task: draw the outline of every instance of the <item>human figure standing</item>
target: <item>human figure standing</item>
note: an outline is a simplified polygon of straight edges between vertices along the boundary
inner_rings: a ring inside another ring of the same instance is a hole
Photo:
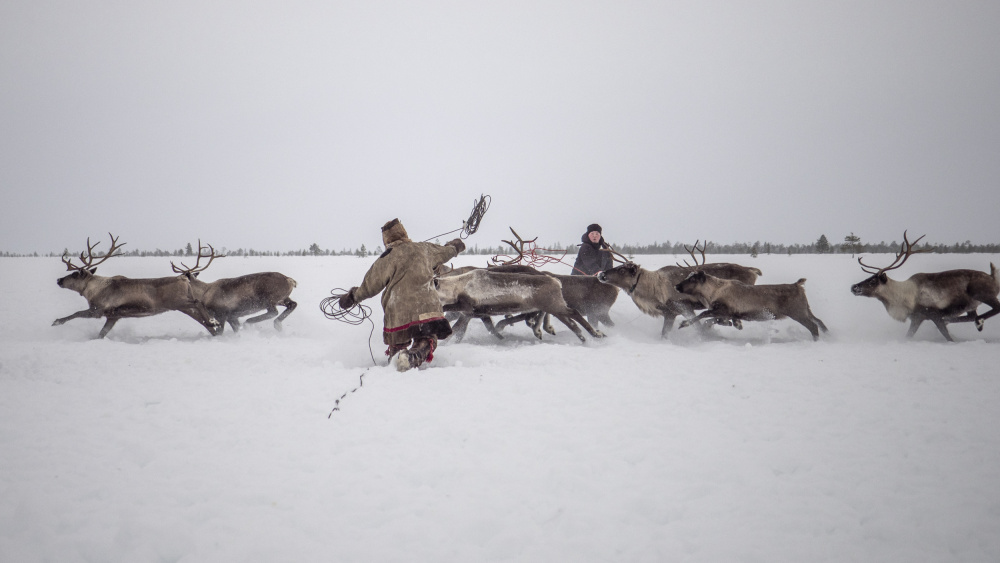
[[[433,287],[434,268],[448,261],[465,249],[465,245],[458,237],[442,245],[426,242],[414,242],[409,239],[405,229],[398,219],[393,219],[382,226],[382,235],[386,250],[370,267],[360,286],[352,287],[339,301],[340,308],[346,310],[382,291],[381,303],[384,311],[383,341],[389,346],[385,353],[391,358],[396,354],[396,367],[400,372],[431,361],[438,339],[450,336],[452,332],[449,322],[445,319],[440,300]]]
[[[581,237],[581,243],[571,275],[593,275],[613,267],[613,257],[610,251],[610,247],[604,240],[601,226],[597,223],[588,225],[586,233]]]

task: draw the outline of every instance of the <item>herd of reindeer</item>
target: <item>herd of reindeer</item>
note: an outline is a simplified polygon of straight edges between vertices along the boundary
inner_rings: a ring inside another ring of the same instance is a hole
[[[811,311],[804,291],[805,278],[791,284],[756,285],[761,270],[732,263],[706,263],[704,246],[687,249],[695,264],[675,264],[651,271],[615,252],[617,266],[593,276],[557,275],[518,263],[523,257],[523,240],[519,245],[506,241],[518,250],[518,258],[486,267],[438,268],[432,283],[454,328],[453,341],[461,341],[471,320],[479,318],[490,333],[501,339],[503,328],[523,320],[540,340],[543,330],[555,335],[549,318],[556,317],[584,342],[583,329],[596,339],[604,336],[598,325],[615,326],[608,314],[621,289],[645,315],[664,318],[660,336],[666,339],[678,316],[684,317],[677,327],[699,326],[703,331],[716,324],[741,329],[743,321],[763,321],[788,318],[802,324],[816,340],[828,328]],[[264,312],[243,322],[256,323],[273,318],[276,330],[297,305],[290,297],[296,280],[276,272],[264,272],[206,282],[197,278],[219,256],[211,246],[200,245],[194,266],[170,264],[176,276],[143,279],[96,276],[97,266],[119,253],[118,239],[111,234],[111,249],[97,256],[89,240],[76,265],[68,255],[61,258],[71,273],[57,280],[58,286],[78,292],[88,301],[88,308],[53,322],[54,327],[76,318],[107,318],[98,336],[103,339],[119,319],[154,315],[177,310],[193,318],[214,336],[223,333],[226,322],[238,332],[241,317]],[[923,236],[910,243],[904,231],[902,247],[887,267],[870,266],[858,258],[862,270],[871,276],[851,287],[852,294],[878,299],[893,319],[910,322],[907,337],[912,336],[926,319],[934,324],[947,341],[954,341],[946,326],[951,323],[970,322],[981,332],[986,319],[1000,313],[1000,273],[991,262],[990,273],[965,269],[915,274],[902,281],[891,279],[886,273],[902,266],[911,255],[928,251],[914,248]],[[976,312],[981,304],[990,308],[983,314]],[[505,317],[494,325],[493,316]],[[694,251],[700,251],[701,263]]]

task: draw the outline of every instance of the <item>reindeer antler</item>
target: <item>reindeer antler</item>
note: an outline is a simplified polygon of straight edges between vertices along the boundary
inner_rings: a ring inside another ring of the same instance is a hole
[[[198,242],[199,248],[196,263],[193,267],[189,267],[182,262],[181,264],[182,268],[177,267],[171,260],[171,265],[174,272],[180,274],[195,274],[203,271],[208,268],[215,258],[222,258],[226,255],[217,255],[210,244],[205,247],[202,246],[199,238]],[[202,258],[209,258],[208,263],[203,266],[199,265]],[[209,250],[209,254],[204,254],[203,250],[207,249]]]
[[[79,257],[82,264],[81,266],[73,265],[71,261],[65,253],[62,257],[62,260],[67,267],[67,271],[82,270],[89,269],[101,264],[108,259],[114,256],[118,256],[121,254],[116,252],[127,243],[117,244],[118,237],[113,236],[109,231],[109,236],[111,239],[111,247],[108,252],[95,263],[94,260],[96,258],[93,252],[100,242],[91,245],[89,236],[87,240],[87,250],[80,253]]]
[[[508,227],[517,240],[517,243],[507,240],[500,240],[511,246],[517,253],[516,257],[505,260],[501,260],[500,256],[494,256],[492,260],[495,265],[512,265],[520,263],[525,258],[524,254],[526,245],[533,245],[537,239],[537,237],[533,239],[526,241],[511,227]]]
[[[608,243],[607,248],[608,252],[612,253],[612,258],[613,262],[618,262],[624,264],[632,262],[625,256],[615,250]]]
[[[908,241],[907,235],[907,231],[904,231],[904,241],[901,246],[901,250],[897,253],[895,258],[891,264],[882,268],[867,265],[862,262],[862,258],[858,256],[858,261],[864,272],[875,275],[880,275],[885,272],[891,270],[901,267],[912,254],[932,252],[932,249],[913,250],[913,247],[926,235],[922,235],[913,242]]]
[[[699,239],[694,244],[693,248],[690,248],[685,245],[684,247],[692,258],[694,262],[694,265],[689,264],[684,259],[684,265],[677,263],[678,266],[689,268],[696,268],[705,264],[706,263],[705,252],[707,245],[707,240],[703,243],[701,248],[698,247]],[[694,253],[694,250],[699,250],[701,255],[701,264],[698,263],[698,260]]]

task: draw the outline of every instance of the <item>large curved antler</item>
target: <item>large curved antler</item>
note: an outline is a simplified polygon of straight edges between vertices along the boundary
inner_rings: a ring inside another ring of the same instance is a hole
[[[607,247],[607,251],[611,253],[613,262],[618,262],[624,264],[632,262],[627,257],[620,253],[615,250],[608,243]]]
[[[684,265],[677,263],[678,266],[688,268],[696,268],[705,264],[706,262],[705,251],[707,247],[707,240],[703,243],[701,248],[697,247],[700,239],[694,243],[693,248],[690,248],[685,245],[684,247],[692,258],[694,262],[694,265],[689,264],[684,259]],[[698,263],[698,258],[694,255],[694,250],[700,251],[701,257],[701,264]]]
[[[174,272],[180,274],[185,274],[190,275],[199,273],[207,269],[215,258],[222,258],[226,255],[217,255],[210,244],[205,247],[201,246],[200,238],[198,242],[199,248],[196,263],[193,267],[189,267],[182,262],[181,264],[182,268],[176,266],[171,260],[171,265]],[[203,266],[199,265],[202,258],[209,258],[208,263]],[[209,254],[203,252],[207,247]]]
[[[896,255],[895,259],[888,266],[881,268],[868,265],[862,262],[862,257],[858,257],[858,261],[864,272],[874,275],[880,275],[887,271],[901,267],[912,254],[931,252],[931,249],[915,250],[912,248],[926,235],[923,235],[912,242],[908,241],[907,235],[907,231],[904,231],[904,241],[901,246],[901,250]]]
[[[127,243],[117,244],[118,237],[113,236],[109,231],[109,236],[111,239],[111,248],[96,263],[94,261],[96,257],[93,252],[100,242],[91,245],[89,236],[87,240],[87,250],[80,253],[79,257],[82,264],[81,266],[75,266],[65,253],[62,257],[62,260],[67,267],[67,271],[76,271],[89,269],[101,264],[111,257],[121,255],[117,251]]]

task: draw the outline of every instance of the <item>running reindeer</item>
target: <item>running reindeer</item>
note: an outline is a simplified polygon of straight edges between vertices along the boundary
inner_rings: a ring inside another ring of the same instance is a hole
[[[201,302],[196,299],[190,283],[186,278],[172,277],[145,279],[134,279],[121,276],[105,277],[96,275],[97,266],[114,256],[120,256],[118,239],[109,233],[111,240],[111,249],[101,257],[95,256],[94,251],[99,242],[91,245],[88,237],[86,251],[79,254],[81,265],[74,265],[69,257],[63,255],[62,261],[72,273],[57,280],[59,286],[79,293],[88,300],[88,308],[52,322],[54,327],[76,318],[107,318],[97,338],[104,338],[119,319],[150,316],[173,310],[179,311],[193,318],[214,335],[221,329],[221,325]]]
[[[273,326],[278,330],[282,329],[281,322],[297,307],[297,303],[289,298],[290,294],[297,284],[294,279],[276,272],[265,272],[249,274],[235,278],[225,278],[210,282],[204,282],[198,279],[198,275],[210,266],[214,259],[225,257],[216,253],[211,245],[202,246],[199,239],[199,248],[195,266],[189,267],[182,262],[180,267],[171,262],[172,269],[184,279],[189,281],[196,295],[220,322],[218,334],[224,332],[224,325],[227,321],[236,333],[240,328],[239,317],[266,310],[263,314],[247,319],[245,323],[256,323],[276,317]],[[208,262],[202,266],[199,261],[203,258],[208,258]],[[277,305],[285,307],[284,311],[278,314]]]
[[[537,238],[525,241],[513,228],[509,228],[518,241],[502,240],[513,248],[517,256],[494,256],[489,270],[499,272],[514,272],[550,276],[560,281],[564,299],[570,307],[585,316],[590,324],[596,328],[602,323],[609,327],[613,327],[614,323],[609,316],[609,312],[617,298],[618,291],[616,287],[602,283],[593,276],[561,275],[535,269],[551,262],[561,262],[561,257],[536,254],[537,249],[534,244]],[[555,334],[550,313],[523,313],[500,321],[496,326],[495,336],[499,336],[504,327],[522,320],[531,328],[537,337],[541,338],[540,327],[550,334]],[[566,251],[561,251],[564,257]]]
[[[685,247],[695,264],[669,265],[654,271],[647,270],[623,256],[615,253],[624,264],[598,274],[598,280],[624,290],[643,313],[655,317],[660,316],[664,319],[660,337],[666,339],[677,316],[682,316],[688,319],[694,318],[696,309],[705,308],[697,298],[679,292],[675,287],[693,272],[702,271],[719,278],[736,280],[752,285],[762,273],[759,269],[731,263],[706,263],[705,252],[707,241],[699,249],[697,240],[693,248]],[[694,250],[700,251],[701,257],[700,264]]]
[[[894,260],[888,266],[880,268],[864,264],[859,256],[858,261],[865,273],[872,274],[869,278],[852,286],[851,290],[854,295],[872,297],[879,300],[893,319],[902,322],[909,318],[911,323],[906,337],[912,337],[924,320],[930,320],[948,341],[954,341],[947,328],[947,323],[974,322],[977,330],[982,331],[985,319],[1000,313],[1000,302],[997,297],[1000,292],[1000,274],[994,264],[990,264],[990,274],[974,270],[962,269],[931,273],[916,273],[904,281],[897,281],[887,277],[886,272],[900,268],[912,254],[930,252],[930,249],[914,250],[915,246],[923,236],[910,243],[904,230],[902,245]],[[991,309],[980,316],[976,311],[980,304],[987,304]]]

